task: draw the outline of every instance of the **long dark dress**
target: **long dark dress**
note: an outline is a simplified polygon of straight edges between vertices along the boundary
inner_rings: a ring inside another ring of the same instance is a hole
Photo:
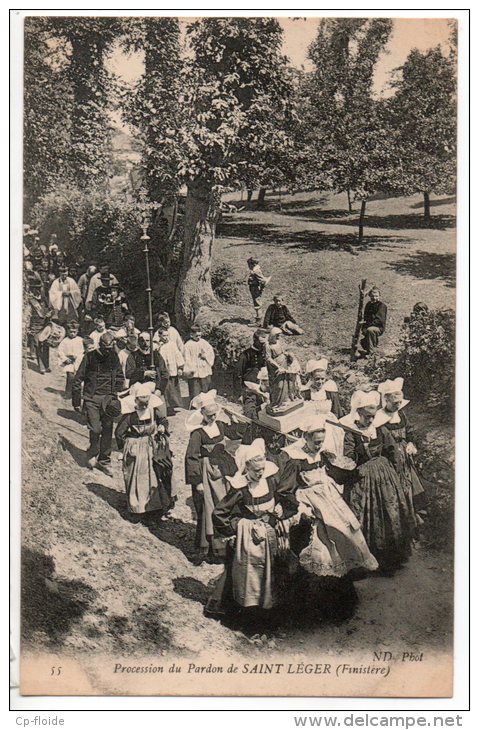
[[[165,514],[173,507],[172,486],[173,467],[168,437],[168,421],[162,417],[156,407],[151,418],[140,420],[136,411],[124,415],[119,422],[115,432],[115,436],[118,447],[123,450],[123,471],[129,511],[136,514],[141,514],[158,510]],[[165,426],[165,434],[156,433],[159,425]]]
[[[213,521],[216,532],[224,538],[228,538],[224,571],[217,581],[206,608],[208,613],[221,614],[240,609],[251,608],[270,609],[277,604],[280,594],[276,579],[277,560],[280,550],[279,523],[293,515],[297,509],[289,491],[280,481],[277,466],[267,461],[265,475],[258,485],[259,496],[254,497],[246,476],[240,477],[241,483],[231,487],[223,499],[216,506],[213,512]],[[259,541],[254,533],[259,530],[265,539]],[[277,505],[281,505],[280,516],[277,510]],[[232,482],[237,482],[238,474]],[[268,471],[275,472],[268,476]]]
[[[346,431],[344,439],[344,455],[354,460],[357,466],[354,476],[354,482],[349,495],[349,505],[359,521],[368,546],[382,568],[394,567],[406,561],[411,553],[411,544],[414,531],[414,518],[408,498],[395,469],[397,461],[397,451],[393,440],[387,429],[380,427],[376,429],[376,437],[367,442],[358,434]]]
[[[223,541],[216,539],[213,527],[212,516],[214,507],[226,495],[226,487],[224,479],[227,475],[232,476],[236,471],[236,465],[234,457],[225,450],[226,439],[239,440],[243,438],[247,427],[243,424],[226,424],[217,420],[218,435],[210,437],[201,425],[191,433],[185,457],[185,478],[186,484],[191,484],[193,500],[197,516],[197,524],[195,544],[200,556],[206,556],[210,550],[216,555],[223,556],[225,552],[225,547]],[[196,490],[199,484],[203,485],[203,493]]]
[[[396,443],[397,451],[396,470],[398,473],[401,483],[411,502],[416,510],[424,509],[426,505],[425,495],[425,491],[417,472],[413,456],[406,453],[406,444],[414,440],[413,430],[409,420],[402,409],[398,413],[400,419],[399,423],[386,422],[383,427],[386,428]]]

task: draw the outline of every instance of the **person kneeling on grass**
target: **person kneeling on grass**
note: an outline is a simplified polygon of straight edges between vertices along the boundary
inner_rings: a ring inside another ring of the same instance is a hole
[[[282,296],[278,293],[273,298],[273,303],[269,305],[264,318],[264,328],[275,327],[281,329],[284,334],[291,335],[299,335],[304,334],[304,330],[297,324],[293,316],[288,308],[284,303]]]

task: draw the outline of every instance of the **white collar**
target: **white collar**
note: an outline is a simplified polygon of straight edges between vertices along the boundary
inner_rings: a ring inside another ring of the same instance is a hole
[[[365,436],[371,439],[375,439],[377,435],[375,420],[367,429],[361,429],[358,424],[356,420],[357,416],[357,412],[351,412],[345,416],[341,418],[339,422],[347,426],[356,430],[360,434]]]
[[[324,391],[325,392],[338,392],[337,385],[334,380],[328,379],[330,380],[325,381],[321,387],[316,390],[316,392]],[[307,385],[309,389],[315,390],[312,387],[313,383],[310,379]]]
[[[400,423],[401,419],[399,413],[399,411],[407,405],[410,401],[403,399],[399,407],[398,411],[391,413],[382,408],[377,412],[374,422],[374,426],[379,427],[386,423],[390,423],[395,424]]]
[[[152,394],[149,401],[147,409],[146,409],[142,418],[139,417],[139,420],[147,420],[151,418],[153,414],[154,408],[161,406],[163,404],[163,400],[154,394]],[[121,409],[121,415],[137,412],[135,406],[135,397],[130,395],[120,399]]]
[[[213,438],[221,434],[216,419],[215,421],[209,424],[202,424],[201,427],[207,435],[211,438]]]
[[[321,450],[315,455],[308,453],[305,449],[306,442],[304,438],[302,438],[297,441],[281,449],[293,459],[306,460],[311,464],[318,463],[321,459]]]
[[[249,483],[246,474],[238,472],[233,476],[226,476],[226,478],[230,483],[233,488],[237,489],[241,489],[248,486]],[[266,480],[271,476],[278,472],[278,467],[272,462],[266,461],[265,469],[261,479],[258,484]]]

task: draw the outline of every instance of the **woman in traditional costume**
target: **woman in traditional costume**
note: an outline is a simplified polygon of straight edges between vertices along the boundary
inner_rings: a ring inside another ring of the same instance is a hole
[[[327,378],[328,359],[324,358],[317,360],[312,359],[307,361],[305,372],[309,377],[307,383],[301,387],[303,400],[312,401],[316,401],[331,400],[331,411],[338,419],[344,417],[344,412],[339,399],[338,390],[335,381]]]
[[[204,559],[210,551],[214,556],[223,556],[225,551],[223,542],[215,538],[212,519],[213,510],[216,504],[223,499],[226,493],[225,476],[234,474],[236,470],[234,458],[225,448],[226,440],[241,440],[246,432],[246,424],[228,423],[216,400],[216,390],[205,392],[192,399],[191,405],[194,410],[186,419],[186,428],[190,435],[185,458],[185,481],[192,487],[192,495],[197,517],[197,526],[195,542],[199,559]]]
[[[161,414],[163,401],[154,391],[155,383],[137,383],[131,388],[129,396],[121,399],[122,417],[115,431],[116,444],[123,450],[122,466],[129,512],[136,514],[142,514],[159,511],[165,516],[175,503],[172,494],[172,463],[168,440],[168,422]]]
[[[317,576],[329,576],[335,578],[342,578],[352,571],[360,572],[377,570],[378,563],[369,550],[358,520],[344,500],[342,484],[350,478],[356,464],[350,459],[343,456],[343,429],[328,423],[325,415],[312,415],[301,424],[302,438],[285,447],[282,452],[288,457],[283,467],[282,481],[292,480],[295,497],[298,503],[299,525],[290,528],[291,549],[298,555],[300,564],[307,572]]]
[[[280,592],[276,579],[277,558],[287,547],[285,540],[286,533],[282,520],[287,519],[295,513],[297,507],[291,494],[280,485],[278,465],[267,460],[264,439],[254,439],[252,444],[239,446],[235,455],[237,469],[235,475],[226,477],[230,487],[226,495],[213,509],[213,521],[216,532],[226,541],[227,548],[224,572],[217,581],[206,608],[207,614],[222,614],[245,609],[271,609],[277,604]]]
[[[382,407],[378,410],[374,422],[374,426],[386,428],[395,441],[397,448],[397,455],[396,468],[402,485],[415,511],[417,525],[422,523],[426,505],[424,488],[418,475],[414,461],[414,456],[418,453],[413,441],[413,431],[410,422],[403,409],[410,402],[404,399],[403,392],[404,379],[399,377],[394,380],[387,380],[378,386],[378,391],[381,395],[381,401]]]
[[[395,569],[405,562],[411,553],[411,544],[414,531],[414,518],[408,498],[396,472],[397,452],[394,441],[388,430],[381,426],[377,428],[373,423],[379,407],[380,396],[377,391],[366,392],[359,390],[353,394],[351,401],[351,412],[339,421],[348,428],[344,437],[344,455],[357,463],[353,483],[349,496],[349,505],[359,521],[368,546],[383,570]]]

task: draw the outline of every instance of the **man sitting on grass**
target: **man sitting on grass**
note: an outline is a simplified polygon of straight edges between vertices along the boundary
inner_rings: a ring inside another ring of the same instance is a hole
[[[387,308],[386,304],[380,301],[380,292],[378,288],[374,286],[369,292],[370,301],[365,305],[362,327],[363,338],[360,343],[363,350],[363,355],[366,356],[374,353],[379,343],[379,338],[384,332],[386,326],[387,312]]]
[[[264,318],[264,328],[268,328],[275,327],[281,329],[282,332],[287,335],[299,335],[304,334],[304,330],[297,324],[289,309],[284,303],[281,294],[276,294],[273,298],[273,303],[269,305]]]

